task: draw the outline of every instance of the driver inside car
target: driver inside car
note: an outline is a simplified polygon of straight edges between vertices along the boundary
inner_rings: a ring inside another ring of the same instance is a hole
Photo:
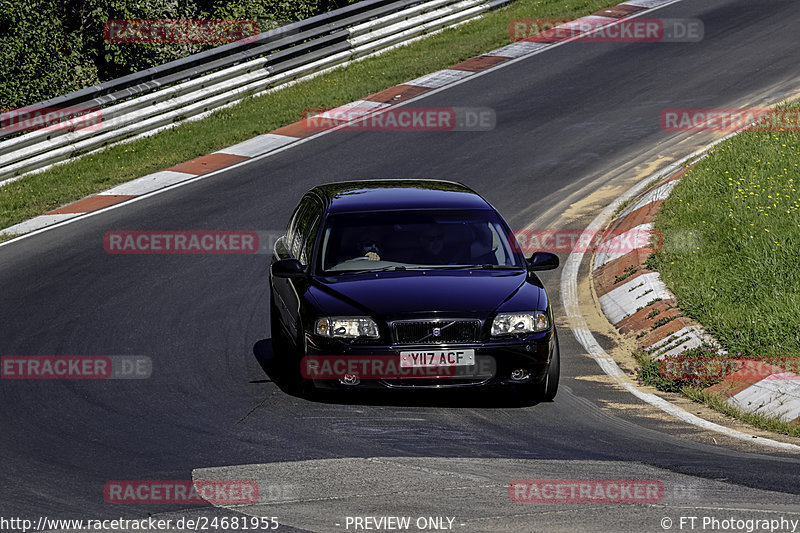
[[[356,259],[365,258],[371,261],[381,261],[381,246],[382,240],[381,235],[376,230],[368,230],[365,234],[359,237],[357,241],[357,254]]]

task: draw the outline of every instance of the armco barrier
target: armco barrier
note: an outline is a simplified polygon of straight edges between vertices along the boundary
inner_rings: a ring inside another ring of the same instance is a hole
[[[198,119],[214,111],[295,80],[318,74],[338,65],[382,51],[427,34],[471,19],[490,9],[506,4],[512,0],[364,0],[349,6],[262,33],[257,36],[214,48],[191,56],[36,104],[25,108],[29,112],[68,107],[101,110],[103,127],[71,130],[65,127],[43,129],[24,133],[0,130],[0,185],[13,181],[25,174],[102,148],[121,141],[151,134],[185,120]]]

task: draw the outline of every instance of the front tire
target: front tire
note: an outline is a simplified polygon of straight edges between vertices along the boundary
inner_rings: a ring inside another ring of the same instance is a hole
[[[300,366],[303,350],[300,349],[302,342],[292,343],[284,334],[278,315],[277,307],[271,297],[270,304],[270,318],[273,353],[276,368],[287,393],[303,397],[309,397],[313,395],[314,390],[313,381],[303,378]],[[302,332],[302,328],[298,331]]]
[[[519,400],[524,405],[530,405],[534,403],[552,402],[557,393],[560,375],[560,353],[557,335],[554,333],[554,346],[546,374],[541,382],[519,385],[515,385],[515,394]]]
[[[554,330],[554,348],[545,378],[538,386],[537,394],[537,399],[542,402],[551,402],[557,394],[560,376],[560,350],[557,335]]]

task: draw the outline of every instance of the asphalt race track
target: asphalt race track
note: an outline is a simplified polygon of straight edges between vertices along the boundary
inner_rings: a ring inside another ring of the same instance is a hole
[[[705,24],[705,39],[696,43],[570,43],[489,72],[409,104],[422,107],[476,106],[496,110],[497,128],[486,132],[332,132],[278,153],[139,201],[0,247],[0,355],[144,355],[153,361],[152,378],[139,380],[3,380],[0,384],[0,517],[93,518],[263,515],[279,517],[281,531],[354,531],[343,522],[349,516],[453,517],[456,531],[663,531],[661,519],[669,516],[676,531],[681,516],[756,519],[800,519],[800,455],[738,441],[681,423],[613,386],[572,335],[559,298],[560,270],[542,273],[559,319],[562,361],[562,384],[555,402],[524,407],[480,394],[348,395],[309,401],[285,394],[271,379],[267,279],[268,255],[109,255],[103,249],[103,234],[110,230],[282,230],[301,195],[315,184],[346,179],[425,177],[459,180],[483,194],[515,228],[584,228],[604,206],[651,172],[700,148],[715,135],[662,132],[658,119],[662,108],[762,106],[789,98],[800,88],[799,3],[795,0],[685,0],[651,13],[653,17],[698,17]],[[194,479],[246,479],[277,488],[272,501],[230,509],[168,505],[114,505],[104,502],[103,487],[109,480],[187,480]],[[653,504],[539,504],[510,502],[507,487],[513,479],[657,479],[664,485],[663,501]],[[597,337],[613,348],[607,333],[598,328]]]

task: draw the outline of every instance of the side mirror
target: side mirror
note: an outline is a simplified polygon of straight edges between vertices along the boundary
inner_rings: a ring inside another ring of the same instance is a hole
[[[549,252],[536,252],[527,260],[529,271],[538,271],[551,270],[557,268],[559,265],[559,259],[557,255]]]
[[[281,278],[304,278],[309,276],[298,259],[292,258],[288,258],[277,261],[271,265],[271,271],[273,276]]]

